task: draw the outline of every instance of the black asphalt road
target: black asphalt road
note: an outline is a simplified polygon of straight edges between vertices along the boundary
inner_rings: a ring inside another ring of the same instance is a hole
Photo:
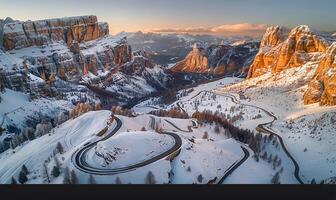
[[[242,149],[244,153],[244,157],[237,163],[234,163],[233,166],[226,171],[225,174],[217,184],[223,184],[223,183],[226,179],[228,177],[239,167],[250,157],[250,153],[249,152],[245,147],[241,146]]]
[[[161,134],[165,134],[171,136],[175,141],[175,142],[174,146],[167,151],[161,154],[142,162],[136,164],[121,168],[109,169],[102,168],[98,168],[94,166],[91,166],[86,162],[87,154],[90,150],[96,146],[98,142],[104,141],[110,138],[115,134],[118,132],[122,125],[122,123],[120,119],[116,117],[116,121],[117,125],[107,136],[102,139],[84,146],[73,154],[72,159],[75,167],[81,171],[85,172],[86,173],[97,175],[113,175],[127,172],[136,170],[138,168],[143,167],[150,164],[167,157],[178,152],[181,148],[182,142],[181,138],[176,134],[168,132],[164,132]]]
[[[271,117],[273,118],[273,120],[269,122],[257,125],[257,130],[258,130],[267,134],[273,135],[276,136],[279,140],[282,147],[287,156],[290,158],[293,163],[295,168],[294,173],[294,175],[297,180],[300,184],[304,184],[304,183],[301,179],[299,173],[300,168],[297,162],[294,158],[289,152],[285,145],[281,136],[270,130],[264,127],[271,124],[278,119],[277,118],[274,114],[273,114],[263,108],[257,106],[245,104],[241,104],[236,98],[236,97],[232,95],[222,94],[218,94],[211,91],[207,91],[203,90],[205,91],[201,91],[190,99],[190,100],[197,97],[198,96],[203,93],[209,93],[214,94],[220,96],[226,97],[231,99],[233,103],[239,104],[244,106],[253,107],[261,110]],[[180,105],[180,102],[177,103],[177,104],[179,108],[186,112]]]

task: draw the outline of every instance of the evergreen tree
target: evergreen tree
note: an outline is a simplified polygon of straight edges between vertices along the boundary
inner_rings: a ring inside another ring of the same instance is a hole
[[[54,177],[58,177],[60,174],[60,172],[59,167],[55,166],[54,166],[52,170],[52,174]]]
[[[25,172],[21,171],[19,174],[19,179],[18,179],[21,184],[23,184],[27,182],[28,180],[27,176]]]
[[[280,173],[278,171],[273,177],[271,180],[271,183],[274,184],[280,184],[280,180],[279,182],[280,177]]]
[[[21,171],[27,175],[29,174],[29,172],[26,166],[24,164],[21,169]]]
[[[71,170],[70,177],[70,183],[73,184],[78,184],[78,179],[76,174],[74,170]]]
[[[120,178],[119,179],[119,175],[116,179],[115,184],[123,184]]]
[[[17,182],[15,178],[13,176],[11,179],[11,184],[17,184]]]
[[[59,142],[58,141],[56,148],[58,153],[59,152],[61,155],[64,151],[62,144]]]
[[[198,182],[202,183],[203,179],[203,176],[200,174],[197,178]]]
[[[316,180],[314,179],[312,179],[311,184],[316,184]]]
[[[156,184],[156,182],[154,174],[150,171],[149,171],[145,179],[145,184]]]
[[[97,184],[95,178],[91,175],[90,175],[88,180],[88,184],[94,185],[92,184]]]
[[[191,172],[191,168],[192,167],[188,166],[187,171],[190,172]]]
[[[31,141],[35,139],[35,135],[34,132],[31,132],[29,131],[27,136],[30,141],[31,139]]]

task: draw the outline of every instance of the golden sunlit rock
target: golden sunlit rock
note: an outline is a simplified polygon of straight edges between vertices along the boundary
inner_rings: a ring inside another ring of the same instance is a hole
[[[320,62],[318,67],[313,78],[313,79],[309,85],[309,89],[306,92],[304,96],[304,104],[310,104],[320,102],[321,105],[336,105],[336,58],[335,60],[336,52],[336,42],[334,42],[326,51],[325,55]]]
[[[250,67],[248,78],[256,77],[262,75],[268,71],[272,71],[274,73],[279,72],[292,67],[298,67],[311,60],[310,59],[309,53],[320,52],[322,53],[326,51],[328,44],[325,40],[312,31],[309,27],[305,25],[301,25],[291,30],[286,40],[285,38],[287,34],[285,28],[279,27],[280,26],[268,28],[261,42],[260,50],[253,63]]]

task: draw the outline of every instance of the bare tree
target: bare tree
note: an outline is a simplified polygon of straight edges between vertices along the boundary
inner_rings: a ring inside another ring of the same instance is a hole
[[[203,137],[201,138],[206,139],[210,138],[209,137],[208,133],[209,132],[205,131]]]

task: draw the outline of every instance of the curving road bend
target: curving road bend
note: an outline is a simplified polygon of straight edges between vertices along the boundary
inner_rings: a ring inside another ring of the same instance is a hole
[[[250,153],[249,152],[245,147],[241,146],[241,150],[242,149],[244,153],[244,157],[238,162],[234,163],[225,173],[223,177],[221,178],[217,184],[223,184],[223,183],[226,179],[228,177],[239,167],[250,157]]]
[[[150,164],[167,157],[171,155],[175,155],[180,150],[182,145],[182,141],[180,137],[176,134],[169,132],[165,132],[161,133],[171,136],[175,141],[174,146],[165,152],[161,154],[142,162],[136,164],[121,168],[110,169],[100,168],[91,165],[87,163],[86,159],[87,157],[87,153],[99,143],[99,142],[104,141],[110,138],[119,131],[122,125],[122,121],[119,118],[115,117],[117,125],[110,133],[100,140],[85,145],[80,149],[75,152],[72,157],[72,161],[75,167],[79,170],[86,173],[97,175],[113,175],[127,172],[136,170],[138,168],[143,167]]]
[[[190,100],[195,98],[201,94],[204,93],[210,93],[216,95],[225,97],[230,98],[232,102],[245,106],[250,107],[256,108],[261,110],[271,117],[273,118],[273,120],[269,122],[261,124],[258,124],[256,129],[262,132],[267,134],[276,136],[279,140],[282,147],[285,153],[290,159],[295,167],[294,174],[295,177],[300,184],[304,184],[304,183],[300,177],[299,172],[300,169],[298,163],[290,153],[286,147],[281,136],[265,127],[271,124],[278,119],[277,118],[274,114],[273,114],[265,109],[254,105],[244,104],[240,103],[234,95],[226,94],[219,94],[212,91],[208,91],[205,90],[201,91],[190,99]],[[184,112],[186,112],[181,106],[179,101],[176,105]]]

